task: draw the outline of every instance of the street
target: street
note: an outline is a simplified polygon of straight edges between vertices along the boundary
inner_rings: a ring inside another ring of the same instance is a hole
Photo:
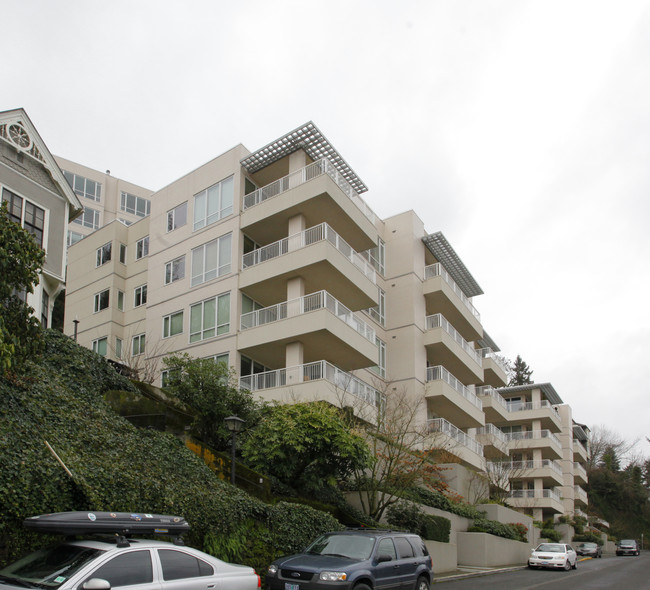
[[[601,559],[589,559],[579,562],[576,570],[567,571],[541,570],[530,570],[526,569],[472,578],[436,582],[435,587],[446,588],[453,590],[466,590],[480,588],[484,590],[502,590],[506,588],[510,590],[592,590],[605,589],[650,590],[650,552],[644,552],[638,557],[617,557],[607,554]]]

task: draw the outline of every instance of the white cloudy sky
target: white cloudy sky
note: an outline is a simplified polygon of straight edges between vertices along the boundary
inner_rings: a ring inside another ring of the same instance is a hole
[[[650,286],[650,1],[646,0],[444,0],[336,0],[309,2],[288,0],[188,1],[4,0],[2,10],[0,109],[24,107],[52,152],[155,190],[240,142],[253,150],[312,119],[371,189],[363,196],[382,218],[414,208],[430,233],[442,230],[486,293],[474,300],[487,331],[510,359],[520,353],[533,370],[536,381],[549,381],[574,409],[574,419],[591,425],[604,424],[629,438],[650,436],[650,307],[648,293]]]

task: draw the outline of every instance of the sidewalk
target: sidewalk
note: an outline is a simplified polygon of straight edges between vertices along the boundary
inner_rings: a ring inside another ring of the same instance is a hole
[[[521,569],[525,569],[527,565],[514,565],[512,566],[486,567],[461,566],[456,570],[439,574],[435,573],[434,574],[433,584],[460,579],[483,576],[502,572],[515,571]]]

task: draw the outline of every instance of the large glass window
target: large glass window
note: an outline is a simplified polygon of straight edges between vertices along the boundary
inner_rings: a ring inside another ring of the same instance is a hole
[[[138,307],[147,303],[147,284],[135,288],[134,293],[134,307]]]
[[[184,202],[168,212],[167,215],[167,233],[183,226],[187,223],[187,202]]]
[[[83,213],[72,222],[93,229],[98,229],[100,226],[100,211],[87,207],[85,207]]]
[[[138,260],[148,255],[149,251],[149,236],[146,236],[140,240],[136,242],[136,254],[135,259]]]
[[[191,285],[194,286],[231,272],[231,250],[232,234],[228,234],[217,239],[202,245],[192,250],[192,270]]]
[[[180,280],[184,278],[185,270],[185,255],[165,264],[165,284],[169,284],[176,281]]]
[[[231,176],[195,195],[194,200],[194,231],[211,224],[222,218],[232,214],[233,210],[233,195],[234,177]]]
[[[93,200],[99,202],[101,198],[101,192],[102,184],[100,183],[76,174],[67,171],[63,171],[64,176],[71,187],[78,196]]]
[[[109,294],[110,290],[107,289],[94,295],[94,312],[98,312],[103,310],[109,307]]]
[[[125,212],[134,214],[140,217],[147,217],[150,213],[150,201],[144,198],[123,191],[121,194],[120,209]]]
[[[84,236],[84,235],[80,233],[69,230],[68,232],[68,236],[67,245],[70,246],[76,243],[85,237]]]
[[[34,236],[36,242],[41,248],[43,245],[43,241],[45,222],[45,210],[26,200],[7,189],[3,189],[2,200],[7,201],[9,218],[13,221],[19,224],[29,233]]]
[[[96,250],[96,268],[110,261],[112,254],[112,243],[110,242]]]
[[[179,311],[163,317],[163,338],[167,338],[181,333],[183,332],[183,311]]]
[[[226,293],[196,304],[190,307],[190,342],[194,342],[220,335],[228,332],[230,327],[230,294]]]
[[[97,339],[92,342],[92,350],[98,354],[102,356],[107,356],[107,344],[108,340],[107,337],[102,337],[104,338]]]

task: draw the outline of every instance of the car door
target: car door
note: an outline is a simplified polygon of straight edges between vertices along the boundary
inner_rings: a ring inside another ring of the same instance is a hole
[[[141,549],[139,550],[126,550],[107,561],[85,577],[83,582],[77,586],[77,590],[82,590],[83,585],[87,580],[95,578],[106,580],[111,584],[111,589],[130,590],[161,590],[161,586],[155,579],[150,549]]]
[[[577,560],[577,554],[573,547],[569,545],[565,545],[565,547],[567,554],[567,558],[569,562],[574,566]]]
[[[183,550],[170,547],[171,548],[157,549],[157,553],[162,573],[161,590],[218,590],[223,586],[218,584],[218,576],[213,566],[207,562]],[[223,590],[236,590],[236,586],[232,588],[223,587]]]
[[[418,559],[416,556],[413,548],[406,537],[395,537],[394,540],[398,553],[399,572],[400,580],[400,587],[405,590],[413,590],[416,582],[416,572],[418,564]]]
[[[377,544],[374,560],[374,573],[375,581],[374,588],[377,590],[397,590],[401,587],[400,568],[397,551],[391,538],[381,538]],[[390,561],[379,561],[380,556],[390,556]]]

